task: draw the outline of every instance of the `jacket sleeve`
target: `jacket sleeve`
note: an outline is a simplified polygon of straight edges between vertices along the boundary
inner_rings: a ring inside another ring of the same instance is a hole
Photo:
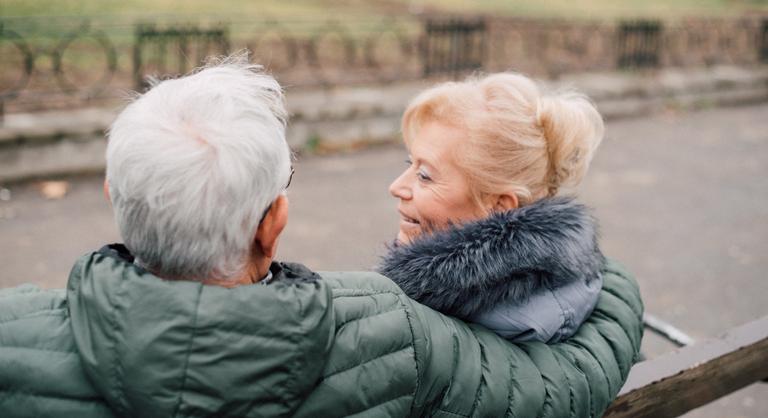
[[[18,417],[62,416],[73,417],[114,417],[106,403],[96,391],[83,372],[70,330],[66,302],[63,291],[53,290],[41,290],[33,286],[26,285],[14,288],[0,289],[0,416],[5,418]]]
[[[412,309],[419,381],[412,411],[413,416],[429,415],[453,417],[488,416],[543,417],[600,417],[622,387],[632,366],[638,359],[643,328],[642,323],[643,307],[637,283],[621,266],[609,260],[603,269],[603,287],[595,310],[574,336],[563,342],[550,345],[538,342],[511,344],[482,327],[461,322],[414,303]]]

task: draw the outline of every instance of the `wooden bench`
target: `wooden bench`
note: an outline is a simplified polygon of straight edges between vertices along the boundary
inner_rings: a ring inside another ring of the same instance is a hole
[[[768,316],[733,329],[721,337],[700,342],[635,365],[619,395],[606,412],[604,417],[660,418],[677,416],[729,394],[748,385],[768,378]]]

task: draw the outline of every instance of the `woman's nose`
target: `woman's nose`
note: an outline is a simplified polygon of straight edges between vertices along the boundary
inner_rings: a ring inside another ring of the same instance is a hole
[[[408,176],[409,170],[405,170],[402,174],[391,183],[389,187],[389,191],[392,196],[396,198],[406,200],[411,199],[412,195],[411,189],[407,178]]]

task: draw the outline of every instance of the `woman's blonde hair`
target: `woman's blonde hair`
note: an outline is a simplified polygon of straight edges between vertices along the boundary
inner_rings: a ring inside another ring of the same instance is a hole
[[[545,94],[535,82],[522,75],[511,73],[499,73],[480,78],[473,77],[461,82],[447,82],[422,92],[410,103],[403,116],[402,129],[405,143],[412,141],[421,126],[432,121],[460,129],[466,136],[461,148],[455,150],[456,160],[467,175],[477,201],[490,194],[511,193],[516,195],[521,206],[547,196],[554,196],[563,187],[575,187],[581,181],[604,134],[603,120],[593,104],[585,95],[572,92]]]

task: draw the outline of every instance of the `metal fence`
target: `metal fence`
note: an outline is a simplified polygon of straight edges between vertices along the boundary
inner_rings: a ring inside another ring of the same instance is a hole
[[[129,23],[56,22],[49,25],[44,22],[6,21],[0,19],[0,102],[13,111],[28,111],[63,108],[113,99],[130,90],[145,88],[148,75],[163,78],[182,74],[199,65],[210,55],[222,55],[242,49],[250,49],[258,61],[278,77],[283,84],[293,87],[325,87],[342,84],[390,82],[421,77],[421,26],[418,20],[371,19],[342,24],[331,21],[299,21],[295,22],[251,21],[192,23],[183,22]]]
[[[187,73],[197,63],[203,62],[210,55],[224,55],[230,50],[228,29],[223,26],[202,29],[194,26],[184,26],[165,28],[159,28],[154,25],[141,24],[136,27],[133,49],[133,75],[134,83],[138,90],[143,90],[147,85],[146,75],[155,74],[173,77]]]
[[[201,22],[160,22],[146,23],[0,18],[0,111],[29,111],[86,105],[120,96],[125,91],[144,88],[146,76],[164,77],[182,74],[201,63],[206,56],[247,48],[285,85],[291,87],[323,87],[360,83],[385,83],[429,77],[457,77],[474,70],[492,71],[515,70],[538,76],[552,76],[572,72],[727,64],[750,65],[768,62],[768,18],[735,18],[687,20],[673,23],[650,20],[613,23],[482,17],[405,17],[365,18],[343,22],[325,21],[224,20]]]
[[[16,101],[27,102],[36,102],[45,108],[45,102],[52,97],[63,96],[71,97],[71,101],[81,102],[111,94],[114,80],[118,71],[118,50],[111,36],[101,29],[92,27],[89,21],[85,21],[57,29],[56,36],[24,34],[0,20],[0,112],[6,103],[12,104]]]
[[[763,21],[760,39],[760,57],[762,62],[768,63],[768,19]]]
[[[617,42],[618,58],[618,67],[623,69],[630,68],[650,68],[657,67],[660,62],[662,23],[658,21],[635,21],[633,22],[623,22],[619,25]]]
[[[446,20],[426,20],[425,25],[425,33],[423,53],[424,67],[424,76],[436,74],[458,74],[462,72],[476,70],[482,68],[486,49],[486,25],[483,19],[458,19],[454,18]]]

